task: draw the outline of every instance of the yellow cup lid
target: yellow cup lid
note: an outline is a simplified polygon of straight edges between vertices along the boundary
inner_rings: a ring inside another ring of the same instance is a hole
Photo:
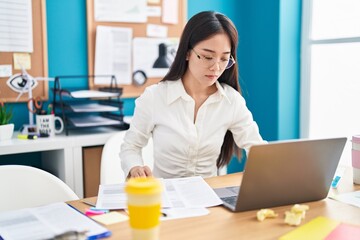
[[[160,183],[156,178],[150,177],[144,178],[146,177],[142,178],[132,178],[128,180],[126,184],[125,191],[129,194],[154,194],[161,193],[162,189],[162,187]]]

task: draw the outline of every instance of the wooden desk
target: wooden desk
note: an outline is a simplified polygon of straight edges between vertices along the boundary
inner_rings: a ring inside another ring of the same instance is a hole
[[[194,239],[198,240],[241,239],[277,239],[282,235],[296,228],[284,223],[284,212],[290,210],[291,206],[271,208],[280,215],[274,219],[266,219],[262,222],[257,221],[256,216],[257,210],[239,213],[233,213],[220,206],[218,207],[210,208],[210,214],[205,216],[198,217],[164,221],[161,224],[160,239],[165,240],[175,240]],[[347,223],[360,224],[360,208],[354,207],[328,198],[320,201],[307,203],[310,207],[306,214],[306,216],[301,225],[313,219],[318,216],[324,216]],[[206,179],[210,186],[215,187],[220,187],[237,185],[242,180],[242,173],[237,173]],[[330,190],[337,193],[341,193],[360,190],[360,185],[352,185],[352,169],[348,168],[340,182],[337,190]],[[127,222],[105,226],[113,233],[111,239],[131,239],[131,233]],[[80,201],[73,201],[69,204],[84,212],[89,206]],[[95,201],[95,198],[89,200]]]

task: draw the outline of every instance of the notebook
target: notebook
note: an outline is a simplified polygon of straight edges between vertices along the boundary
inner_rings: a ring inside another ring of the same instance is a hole
[[[232,187],[213,189],[223,201],[223,205],[232,211],[237,212],[294,204],[319,200],[324,199],[327,195],[344,147],[346,142],[346,138],[333,138],[329,139],[305,139],[271,142],[267,144],[252,146],[250,149],[242,180],[241,185]]]
[[[0,239],[10,239],[14,240],[21,239],[86,239],[90,240],[103,238],[111,236],[111,232],[107,229],[81,213],[66,203],[58,202],[45,205],[39,207],[18,209],[17,210],[5,211],[0,213]]]

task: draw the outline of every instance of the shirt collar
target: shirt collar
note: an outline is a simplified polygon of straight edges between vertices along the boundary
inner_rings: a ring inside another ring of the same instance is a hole
[[[224,97],[231,105],[231,102],[228,96],[225,91],[225,90],[221,84],[221,82],[220,84],[217,80],[216,83],[215,83],[218,90],[219,96],[220,97]]]
[[[182,82],[180,78],[179,80],[173,81],[166,81],[167,83],[167,104],[171,104],[172,103],[179,98],[183,98],[186,101],[191,101],[192,99],[186,92]],[[217,81],[215,83],[218,90],[216,94],[214,96],[213,101],[219,101],[223,98],[225,98],[230,104],[231,102],[224,89],[222,85]]]
[[[173,81],[166,81],[167,83],[167,104],[171,105],[170,104],[179,98],[183,97],[182,98],[187,101],[191,101],[191,98],[186,92],[182,82],[180,78],[179,80]]]

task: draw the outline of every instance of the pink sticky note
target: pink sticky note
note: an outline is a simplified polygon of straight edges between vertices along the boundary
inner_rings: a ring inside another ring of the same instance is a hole
[[[101,215],[105,213],[104,211],[97,211],[89,209],[88,208],[85,212],[85,215],[88,216]]]
[[[327,240],[339,240],[337,239],[346,240],[358,240],[360,235],[360,226],[353,225],[342,223],[341,223],[324,239]]]

